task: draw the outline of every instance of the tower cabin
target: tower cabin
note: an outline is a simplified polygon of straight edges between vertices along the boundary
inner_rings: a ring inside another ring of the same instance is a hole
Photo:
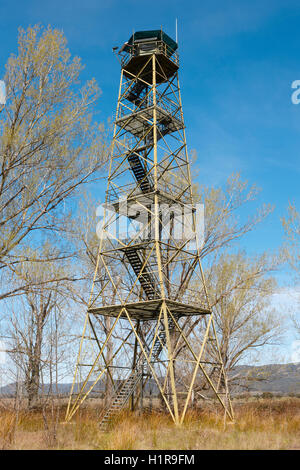
[[[156,83],[161,83],[166,81],[175,74],[179,67],[179,59],[176,51],[178,47],[177,43],[165,33],[161,30],[151,30],[149,31],[139,31],[134,33],[127,42],[126,41],[119,51],[121,58],[121,62],[124,73],[128,78],[132,78],[140,73],[146,82],[152,83],[152,65],[148,58],[155,53],[158,63],[156,74]]]

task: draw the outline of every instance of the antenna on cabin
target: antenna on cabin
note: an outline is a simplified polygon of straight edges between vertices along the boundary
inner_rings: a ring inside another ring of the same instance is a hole
[[[178,42],[178,21],[176,17],[175,24],[175,38],[177,44]]]

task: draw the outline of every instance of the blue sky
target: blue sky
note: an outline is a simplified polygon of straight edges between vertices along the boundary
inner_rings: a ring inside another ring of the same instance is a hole
[[[257,184],[262,190],[258,201],[276,205],[274,213],[257,231],[246,238],[243,246],[250,252],[262,251],[268,248],[276,248],[282,241],[283,233],[279,219],[285,214],[289,200],[300,206],[299,178],[300,174],[300,105],[293,105],[291,99],[293,81],[300,79],[300,1],[267,0],[209,1],[154,0],[150,1],[136,0],[85,0],[5,1],[0,2],[0,79],[4,73],[4,66],[10,53],[16,51],[17,28],[40,23],[63,29],[72,54],[81,56],[86,66],[82,78],[95,77],[103,91],[98,107],[98,119],[105,121],[112,116],[115,110],[119,77],[119,65],[112,51],[112,46],[119,46],[130,37],[132,31],[162,28],[170,35],[175,37],[175,19],[178,18],[178,36],[181,67],[180,76],[189,150],[197,150],[199,173],[197,177],[200,183],[222,185],[233,171],[239,171],[244,179]]]
[[[112,46],[120,45],[130,37],[132,30],[162,28],[171,36],[175,37],[175,18],[178,18],[178,34],[181,65],[180,75],[189,150],[195,149],[198,155],[199,183],[222,184],[233,171],[239,171],[243,177],[261,188],[260,201],[276,205],[275,212],[258,231],[247,238],[248,249],[255,251],[276,247],[282,240],[280,217],[284,215],[289,199],[299,206],[300,146],[300,106],[291,103],[292,82],[300,78],[300,36],[299,32],[300,4],[295,1],[226,1],[226,7],[223,1],[153,1],[85,0],[43,1],[30,0],[25,3],[20,1],[2,1],[0,7],[1,42],[0,59],[0,75],[10,53],[16,50],[17,27],[36,23],[49,24],[64,30],[72,54],[81,56],[86,66],[83,76],[87,79],[94,75],[103,91],[98,107],[99,113],[98,119],[106,121],[115,111],[120,66],[112,52]]]

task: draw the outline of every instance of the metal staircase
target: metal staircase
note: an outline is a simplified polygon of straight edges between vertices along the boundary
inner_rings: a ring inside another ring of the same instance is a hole
[[[129,155],[128,160],[131,169],[137,182],[138,182],[140,188],[143,193],[147,193],[153,190],[153,184],[149,175],[147,175],[147,170],[141,160],[138,154],[136,153],[132,153],[134,154]]]
[[[100,430],[105,431],[112,420],[125,406],[129,399],[143,381],[145,377],[151,376],[147,371],[149,366],[144,356],[142,354],[134,367],[125,381],[124,379],[121,384],[112,397],[111,404],[105,412],[100,423]],[[125,97],[138,108],[131,116],[124,116],[117,121],[118,125],[128,127],[128,131],[137,136],[143,135],[149,125],[147,121],[151,120],[153,111],[152,112],[153,104],[144,99],[149,87],[144,82],[137,80],[130,88]],[[142,258],[138,248],[132,247],[124,248],[124,254],[138,279],[148,301],[150,300],[161,298],[159,286],[149,266]],[[144,137],[144,147],[139,148],[128,154],[128,158],[129,167],[141,191],[145,194],[153,191],[154,187],[153,181],[146,164],[140,156],[144,149],[154,146],[153,128]],[[166,343],[166,333],[163,320],[161,320],[157,336],[153,344],[155,329],[150,332],[144,341],[144,347],[149,355],[152,347],[151,363],[157,362],[164,346]],[[160,110],[158,119],[157,130],[157,140],[175,131],[179,128],[183,128],[183,123],[174,117],[171,112],[165,111],[160,108],[156,108]],[[168,327],[170,332],[174,331],[175,327],[172,318],[168,317]],[[141,114],[141,122],[139,126],[135,127],[131,124],[137,119]]]
[[[118,389],[116,391],[113,397],[110,405],[105,412],[100,422],[100,431],[107,431],[109,424],[113,419],[124,407],[137,388],[142,382],[144,378],[150,375],[145,371],[148,366],[146,359],[142,355],[138,362],[126,380],[122,382]],[[161,328],[155,341],[152,349],[151,364],[157,361],[165,343],[166,345],[166,334],[163,326],[161,322]],[[151,331],[150,336],[146,339],[145,346],[149,352],[151,348],[155,332]],[[168,321],[169,330],[174,331],[175,326],[171,318],[169,316]]]
[[[166,333],[164,328],[162,324],[162,327],[158,335],[159,337],[160,338],[156,338],[153,348],[152,353],[152,357],[155,361],[159,356],[160,352],[161,352],[163,347],[166,343]],[[168,318],[168,327],[170,332],[174,331],[175,327],[173,320],[169,317]],[[150,347],[149,350],[150,352]]]
[[[109,424],[113,419],[125,406],[130,398],[145,378],[151,376],[147,372],[148,364],[144,356],[142,355],[126,380],[123,380],[121,384],[112,397],[111,403],[105,412],[100,422],[100,430],[106,431]],[[160,298],[160,291],[155,278],[148,266],[143,260],[139,252],[138,248],[131,247],[124,250],[124,254],[137,277],[139,276],[139,282],[148,300],[152,300],[156,298]],[[154,186],[151,177],[148,173],[147,166],[142,162],[139,154],[142,150],[137,148],[136,152],[131,153],[128,157],[129,167],[139,187],[143,193],[148,193],[152,191]],[[166,342],[166,334],[163,321],[161,320],[158,334],[153,344],[155,332],[153,329],[144,341],[144,346],[148,353],[152,350],[151,359],[151,363],[156,363]],[[142,102],[141,95],[147,85],[137,81],[125,97],[137,106]],[[171,131],[169,126],[172,124],[172,117],[166,117],[159,125],[158,139],[167,134]],[[153,145],[153,132],[149,132],[146,141],[146,146]],[[170,332],[174,331],[175,327],[173,320],[168,316],[168,326]]]
[[[144,266],[144,262],[140,256],[137,248],[127,248],[124,252],[126,257],[130,264],[136,276],[139,276],[139,281],[142,288],[145,293],[148,300],[152,300],[160,296],[159,290],[154,277],[150,271],[146,263]]]
[[[166,135],[170,134],[175,131],[172,127],[172,122],[173,124],[172,118],[171,116],[167,116],[157,124],[157,141],[158,141]],[[146,137],[147,146],[148,145],[152,145],[154,144],[154,140],[153,133],[151,130]]]
[[[142,103],[143,97],[143,92],[149,87],[145,83],[141,81],[138,81],[134,83],[134,84],[130,89],[126,95],[126,98],[137,106],[138,106]]]
[[[126,381],[122,382],[120,387],[116,392],[114,396],[110,406],[106,411],[100,423],[100,431],[106,431],[109,424],[118,413],[123,409],[127,402],[134,392],[141,381],[144,375],[142,366],[135,368],[128,377]]]

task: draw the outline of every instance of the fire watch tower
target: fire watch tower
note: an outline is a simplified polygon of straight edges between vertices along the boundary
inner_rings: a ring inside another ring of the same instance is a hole
[[[116,414],[130,404],[133,409],[140,403],[147,385],[155,384],[167,409],[176,424],[182,423],[189,405],[195,394],[203,398],[216,398],[229,418],[234,419],[227,387],[227,383],[201,262],[201,248],[198,233],[199,223],[193,196],[178,75],[179,61],[176,42],[161,30],[135,32],[117,53],[121,63],[121,76],[103,217],[99,235],[100,241],[91,294],[75,370],[74,380],[66,416],[69,421],[86,398],[96,392],[102,379],[110,382],[111,392],[107,406],[100,417],[101,428],[105,430]]]

